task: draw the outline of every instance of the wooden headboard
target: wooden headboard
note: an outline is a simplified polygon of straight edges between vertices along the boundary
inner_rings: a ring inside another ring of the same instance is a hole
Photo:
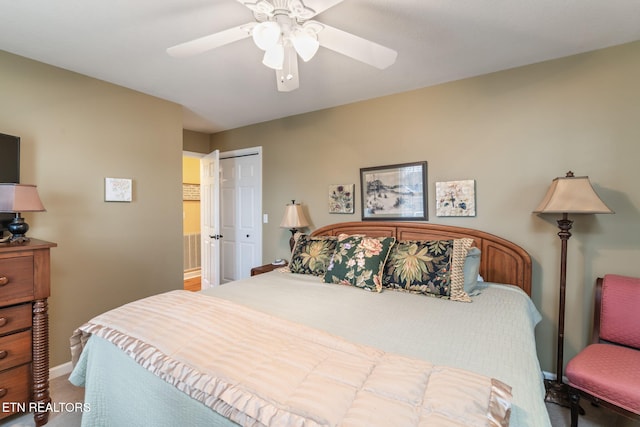
[[[462,238],[471,238],[475,241],[473,245],[481,249],[480,275],[488,282],[503,283],[515,285],[524,290],[527,294],[531,295],[532,268],[530,255],[521,247],[507,240],[485,232],[469,228],[423,223],[401,222],[346,222],[328,225],[315,230],[310,234],[314,236],[346,234],[362,234],[373,237],[387,237],[392,236],[399,240],[442,240]]]

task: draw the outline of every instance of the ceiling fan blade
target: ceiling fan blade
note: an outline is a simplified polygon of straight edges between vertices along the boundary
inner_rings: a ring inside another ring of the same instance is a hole
[[[279,92],[289,92],[299,88],[299,77],[297,53],[292,45],[289,44],[285,46],[285,53],[283,66],[281,70],[276,70],[277,87]]]
[[[251,36],[251,31],[256,24],[255,21],[251,23],[242,25],[183,43],[174,46],[167,49],[167,53],[171,56],[176,57],[186,57],[196,55],[212,49],[238,41]]]
[[[318,33],[318,40],[321,46],[350,57],[357,60],[380,69],[385,69],[394,63],[397,57],[397,52],[394,50],[352,34],[316,21],[308,21],[305,25],[309,23],[320,26],[322,28]]]

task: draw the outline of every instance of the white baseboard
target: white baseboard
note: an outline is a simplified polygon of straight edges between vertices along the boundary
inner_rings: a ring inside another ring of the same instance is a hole
[[[55,366],[51,368],[50,367],[49,374],[50,379],[59,377],[65,375],[70,374],[73,368],[72,363],[71,361]]]
[[[546,371],[542,371],[544,379],[546,380],[555,381],[557,377],[558,376],[554,373],[553,373]],[[563,381],[565,384],[569,382],[568,381],[567,377],[563,375]]]
[[[201,275],[201,269],[197,268],[199,269],[185,271],[184,274],[184,280],[185,280],[202,276]]]

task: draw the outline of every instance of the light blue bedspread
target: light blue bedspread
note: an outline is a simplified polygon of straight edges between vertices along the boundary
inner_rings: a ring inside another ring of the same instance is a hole
[[[356,342],[438,364],[458,367],[501,380],[512,387],[513,403],[510,426],[550,427],[544,401],[544,386],[535,348],[534,329],[541,317],[532,302],[519,288],[490,284],[470,304],[393,291],[371,293],[357,288],[321,283],[317,277],[283,273],[276,271],[207,290],[202,293],[233,301],[278,316],[314,327]],[[92,336],[71,376],[72,383],[86,386],[85,400],[92,410],[83,416],[83,426],[208,426],[231,425],[228,421],[143,369],[108,342]]]

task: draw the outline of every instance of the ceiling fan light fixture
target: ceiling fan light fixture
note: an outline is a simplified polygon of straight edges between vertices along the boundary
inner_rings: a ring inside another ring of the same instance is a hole
[[[303,61],[308,62],[315,55],[318,50],[320,45],[315,34],[311,34],[309,31],[302,30],[298,30],[291,34],[291,41],[296,51]]]
[[[266,21],[255,26],[252,31],[252,36],[255,44],[262,50],[267,51],[279,43],[281,33],[281,29],[278,23],[273,21]]]
[[[266,50],[262,61],[264,65],[275,70],[282,70],[284,63],[284,48],[281,43],[277,43],[267,50]]]
[[[288,92],[299,88],[298,56],[307,63],[314,57],[320,46],[377,68],[384,69],[393,64],[398,56],[396,51],[371,41],[314,20],[311,18],[345,0],[236,0],[253,12],[254,21],[202,37],[168,48],[167,52],[172,56],[181,57],[197,54],[244,39],[252,37],[257,47],[264,51],[262,63],[266,66],[275,70],[278,92]]]

